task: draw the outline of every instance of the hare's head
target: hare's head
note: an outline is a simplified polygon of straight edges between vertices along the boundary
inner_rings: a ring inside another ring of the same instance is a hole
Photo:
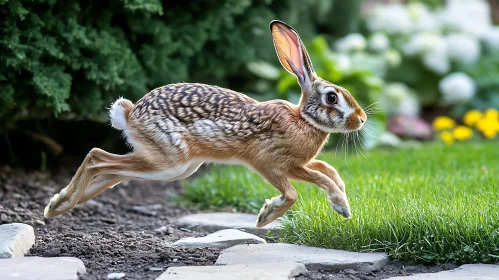
[[[275,48],[279,59],[283,67],[289,72],[293,74],[297,77],[302,90],[302,96],[299,104],[301,116],[313,126],[327,133],[338,132],[345,132],[358,130],[362,128],[367,119],[367,116],[362,108],[358,104],[351,94],[345,89],[321,78],[316,75],[312,63],[306,50],[296,30],[281,21],[272,21],[270,27],[272,34]]]

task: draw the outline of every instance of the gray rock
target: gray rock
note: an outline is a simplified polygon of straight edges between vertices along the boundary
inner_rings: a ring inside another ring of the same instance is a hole
[[[245,264],[221,266],[180,267],[171,267],[167,269],[167,271],[160,275],[156,280],[230,280],[248,279],[257,280],[283,280],[292,279],[296,276],[307,271],[304,265],[296,262],[285,262],[281,263],[277,263],[267,264],[263,263],[259,264]]]
[[[110,273],[107,275],[107,279],[121,279],[125,277],[125,273]]]
[[[222,265],[262,263],[297,262],[304,264],[308,269],[313,270],[337,271],[348,269],[352,269],[363,272],[378,270],[385,265],[388,260],[387,254],[381,253],[360,253],[336,250],[318,248],[289,244],[276,243],[272,244],[238,245],[225,250],[220,255],[215,264]]]
[[[212,232],[224,229],[239,229],[256,235],[263,236],[270,230],[276,230],[276,227],[280,226],[280,221],[275,221],[264,228],[256,228],[257,215],[242,213],[231,213],[219,212],[217,213],[202,213],[185,216],[177,220],[177,224],[181,227],[189,229],[202,230]]]
[[[0,279],[5,280],[38,280],[42,279],[61,280],[78,280],[78,273],[82,274],[86,273],[85,267],[82,261],[76,258],[66,257],[49,258],[35,257],[26,257],[22,258],[0,259]]]
[[[226,229],[208,235],[204,237],[197,237],[199,238],[190,237],[181,239],[171,245],[178,247],[211,247],[223,249],[231,247],[236,245],[243,244],[258,244],[267,243],[264,239],[252,234],[247,233],[239,230],[233,229]]]
[[[153,231],[157,233],[166,235],[173,234],[174,232],[174,228],[167,226],[162,226],[160,227],[153,230]]]
[[[453,270],[443,271],[435,273],[415,274],[415,275],[399,277],[393,277],[387,279],[394,280],[421,280],[425,279],[440,280],[445,280],[449,279],[456,280],[486,280],[499,279],[499,265],[475,264],[467,264],[459,267]]]
[[[132,206],[131,210],[136,213],[148,216],[156,216],[157,214],[157,212],[153,210],[155,210],[155,208],[153,208],[146,206]]]
[[[149,270],[152,271],[162,271],[165,269],[161,267],[149,267]]]
[[[0,225],[0,259],[6,258],[19,257],[23,257],[29,250],[33,246],[35,241],[35,237],[33,227],[29,225],[20,223],[14,223],[8,224]]]

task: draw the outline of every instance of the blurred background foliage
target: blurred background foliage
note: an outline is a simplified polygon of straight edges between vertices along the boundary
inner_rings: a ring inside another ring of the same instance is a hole
[[[499,107],[498,81],[499,67],[499,29],[493,25],[494,11],[486,0],[418,0],[399,1],[377,0],[312,0],[308,1],[260,0],[184,1],[138,0],[82,1],[36,0],[30,1],[0,0],[0,98],[0,162],[35,167],[60,160],[60,155],[82,155],[95,145],[113,152],[127,151],[119,134],[108,126],[106,108],[120,95],[135,101],[153,88],[174,82],[199,82],[219,85],[246,93],[260,100],[279,98],[297,102],[300,92],[296,79],[281,68],[275,54],[268,26],[271,19],[281,19],[297,29],[306,45],[318,75],[350,90],[363,107],[378,102],[370,125],[372,129],[365,141],[366,146],[373,147],[382,139],[391,143],[398,140],[386,132],[392,123],[421,128],[422,131],[397,133],[397,137],[428,139],[433,137],[427,122],[437,114],[443,113],[458,118],[470,109]]]

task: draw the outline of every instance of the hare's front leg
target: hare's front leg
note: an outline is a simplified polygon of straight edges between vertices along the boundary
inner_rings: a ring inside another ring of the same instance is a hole
[[[335,168],[330,165],[326,162],[319,160],[313,159],[305,166],[309,168],[320,172],[327,176],[335,182],[338,187],[342,192],[346,194],[345,188],[345,184],[344,182]]]
[[[346,194],[342,191],[332,179],[321,172],[307,167],[302,167],[294,169],[290,172],[289,177],[296,180],[308,182],[313,183],[328,193],[328,197],[332,208],[342,216],[345,218],[351,218],[351,213],[350,208]]]
[[[266,178],[269,182],[281,192],[281,196],[270,199],[266,199],[266,201],[259,213],[256,227],[262,227],[272,222],[283,215],[288,209],[290,209],[297,199],[297,193],[293,186],[289,182],[286,175],[275,172],[266,172],[260,172],[262,176]]]

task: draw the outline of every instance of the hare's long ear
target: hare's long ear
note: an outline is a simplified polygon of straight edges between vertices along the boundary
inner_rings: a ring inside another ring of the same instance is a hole
[[[279,59],[283,67],[289,72],[297,76],[299,82],[302,88],[311,85],[312,80],[315,75],[311,61],[303,43],[302,42],[297,32],[290,26],[280,21],[275,20],[270,23],[271,31],[275,48]]]

